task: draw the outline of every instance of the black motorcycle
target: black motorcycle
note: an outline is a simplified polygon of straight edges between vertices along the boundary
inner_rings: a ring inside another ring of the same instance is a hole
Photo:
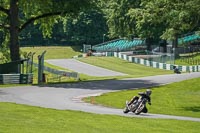
[[[173,66],[174,73],[179,74],[181,74],[181,71],[175,66]]]
[[[137,115],[138,115],[143,112],[143,113],[147,113],[148,111],[146,107],[146,104],[148,100],[146,100],[148,99],[144,97],[140,97],[139,99],[134,101],[132,104],[128,105],[128,101],[126,101],[126,106],[123,111],[125,113],[127,113],[131,111],[132,112],[136,114]]]

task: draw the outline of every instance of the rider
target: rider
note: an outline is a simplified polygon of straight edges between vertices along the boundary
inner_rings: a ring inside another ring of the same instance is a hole
[[[179,67],[173,66],[174,72],[174,73],[179,74],[181,73],[179,69],[177,68]]]
[[[146,92],[139,92],[138,95],[140,95],[142,97],[147,98],[149,106],[150,104],[151,106],[151,96],[150,98],[151,93],[152,93],[150,89],[147,89]],[[128,104],[128,106],[135,102],[136,103],[138,101],[139,97],[138,96],[134,96]],[[146,105],[143,111],[145,113],[147,113],[148,109],[147,111]]]

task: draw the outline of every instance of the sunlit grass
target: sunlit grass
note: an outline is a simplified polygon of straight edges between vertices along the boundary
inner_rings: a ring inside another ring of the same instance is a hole
[[[130,62],[114,57],[90,57],[86,58],[80,58],[79,60],[83,62],[88,63],[93,65],[98,66],[109,69],[114,71],[121,72],[129,75],[125,77],[140,77],[156,75],[168,74],[172,74],[172,71],[167,70],[163,70],[155,68],[149,67],[143,65],[137,64]]]
[[[74,46],[75,47],[71,46],[49,46],[45,47],[46,46],[42,47],[24,47],[20,48],[21,51],[29,53],[30,52],[34,53],[35,51],[34,59],[35,63],[38,59],[38,55],[41,55],[45,50],[46,52],[44,58],[47,59],[57,59],[72,58],[73,56],[81,54],[80,51],[80,47]]]
[[[148,108],[150,113],[165,114],[174,115],[185,116],[198,117],[200,118],[200,89],[200,83],[199,85],[200,79],[198,78],[194,79],[193,79],[171,84],[158,87],[154,87],[150,89],[152,89],[152,97],[151,95],[152,100],[152,104],[151,106],[147,105]],[[142,89],[140,90],[131,90],[121,91],[103,94],[102,96],[95,97],[95,103],[97,104],[101,104],[105,106],[108,106],[118,108],[124,108],[126,100],[130,100],[133,96],[138,95],[137,93],[143,91],[147,90],[146,89]],[[85,99],[86,101],[90,102],[90,97]]]
[[[8,103],[0,103],[0,132],[5,133],[69,133],[67,132],[74,133],[80,133],[78,132],[85,133],[131,133],[135,132],[144,133],[142,132],[149,133],[167,133],[171,132],[176,133],[180,133],[180,131],[183,133],[198,133],[200,124],[199,122],[184,121],[174,120],[154,119],[136,118],[132,118],[110,115],[102,115],[87,113],[76,111],[58,110],[34,107],[23,105],[19,105]]]
[[[111,57],[89,57],[85,58],[80,58],[80,62],[81,61],[98,66],[106,68],[112,70],[128,74],[125,76],[105,77],[96,77],[83,74],[80,74],[80,80],[83,81],[99,80],[112,79],[119,79],[133,77],[141,77],[153,75],[168,74],[172,73],[172,71],[161,70],[159,69],[148,67],[141,65],[128,62],[117,58]],[[74,51],[74,49],[78,49],[79,48],[63,47],[57,47],[53,46],[51,47],[25,47],[20,49],[23,51],[29,53],[30,51],[33,52],[37,52],[34,56],[34,62],[38,62],[37,56],[41,54],[42,52],[46,50],[45,59],[58,59],[69,58],[82,53]],[[65,78],[61,78],[55,75],[45,72],[46,73],[47,73],[48,82],[74,82],[73,79]],[[70,70],[59,67],[45,63],[45,67],[46,66],[59,70],[70,71]],[[37,71],[35,68],[36,72],[34,74],[34,83],[37,83]]]

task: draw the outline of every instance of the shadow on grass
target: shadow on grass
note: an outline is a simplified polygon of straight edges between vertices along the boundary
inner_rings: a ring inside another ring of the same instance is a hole
[[[200,112],[200,106],[194,106],[192,107],[183,107],[184,110],[189,111],[196,112]]]
[[[82,46],[71,46],[72,49],[77,52],[81,52],[80,51],[82,48]]]

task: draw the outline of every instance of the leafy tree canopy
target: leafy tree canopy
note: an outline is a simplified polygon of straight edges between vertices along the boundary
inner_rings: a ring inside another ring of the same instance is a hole
[[[27,26],[32,23],[36,24],[40,24],[40,28],[43,32],[44,37],[45,36],[50,36],[52,33],[52,28],[54,24],[61,20],[62,21],[67,16],[76,17],[79,12],[90,9],[96,5],[94,0],[45,0],[47,1],[41,0],[0,0],[0,29],[4,31],[10,40],[9,42],[10,46],[11,61],[12,60],[19,60],[19,50],[18,37],[20,32]]]
[[[157,38],[168,39],[172,40],[176,38],[176,36],[186,33],[194,31],[199,30],[200,22],[200,11],[199,13],[200,5],[200,0],[112,0],[105,2],[106,9],[104,9],[107,14],[108,23],[111,35],[114,36],[120,35],[124,36],[128,36],[131,34],[137,35],[143,38]]]
[[[18,41],[20,32],[29,25],[32,24],[38,25],[45,37],[51,37],[53,30],[53,26],[61,22],[65,25],[64,29],[66,35],[70,35],[75,41],[91,42],[93,32],[98,31],[97,36],[93,36],[94,40],[103,32],[107,31],[107,26],[109,30],[108,34],[110,38],[127,37],[133,37],[150,38],[155,40],[162,39],[176,40],[179,35],[199,30],[200,24],[200,0],[108,0],[50,0],[0,0],[0,29],[3,33],[4,44],[2,46],[6,43],[10,44],[10,54],[12,60],[19,60],[19,46]],[[101,24],[101,26],[95,25],[95,21]],[[69,30],[78,31],[72,34]],[[99,30],[93,28],[87,28],[90,27],[98,27]],[[85,29],[85,31],[80,31],[81,27]],[[105,19],[108,26],[104,25]],[[98,9],[102,9],[103,13]],[[89,40],[87,36],[91,37]]]

